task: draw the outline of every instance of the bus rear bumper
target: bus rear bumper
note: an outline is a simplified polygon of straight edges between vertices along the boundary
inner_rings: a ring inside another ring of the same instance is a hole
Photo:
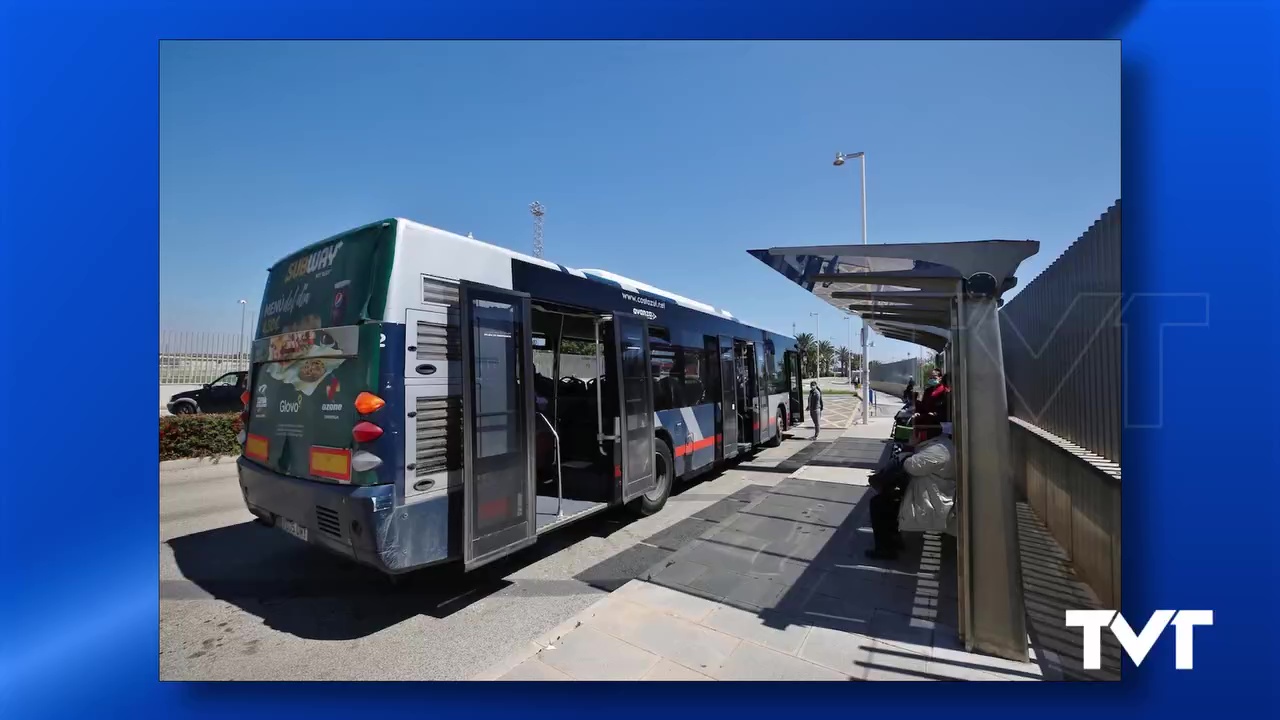
[[[461,534],[461,493],[443,493],[411,505],[396,506],[394,485],[362,486],[336,485],[295,478],[276,473],[241,457],[238,461],[239,482],[246,508],[265,522],[283,529],[291,523],[304,529],[307,542],[389,574],[397,574],[460,558],[460,543],[453,539]]]

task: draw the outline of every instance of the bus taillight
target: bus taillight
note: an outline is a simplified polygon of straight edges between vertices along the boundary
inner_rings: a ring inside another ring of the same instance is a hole
[[[368,415],[373,413],[385,406],[386,402],[381,398],[373,394],[366,391],[360,393],[354,401],[354,405],[357,411],[362,415]]]
[[[358,472],[363,472],[375,469],[382,464],[382,459],[372,453],[365,451],[357,451],[351,459],[352,469]]]
[[[384,433],[383,429],[376,425],[367,421],[363,421],[355,426],[352,431],[353,437],[357,443],[366,443],[374,441]]]

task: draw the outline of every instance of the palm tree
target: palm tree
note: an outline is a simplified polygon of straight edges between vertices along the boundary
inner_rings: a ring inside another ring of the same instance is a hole
[[[821,369],[826,368],[829,372],[831,363],[835,353],[834,347],[831,342],[824,340],[818,341],[817,353],[820,363],[819,376],[821,376]]]
[[[805,373],[810,377],[816,377],[816,354],[814,351],[814,335],[807,333],[799,333],[796,337],[796,341],[801,354]]]
[[[847,376],[849,375],[851,356],[850,349],[842,345],[836,351],[841,365],[842,373]]]

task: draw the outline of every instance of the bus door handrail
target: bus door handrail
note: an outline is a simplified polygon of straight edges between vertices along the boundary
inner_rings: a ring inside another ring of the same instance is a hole
[[[598,450],[601,456],[607,456],[602,443],[607,439],[613,441],[618,439],[616,435],[605,435],[603,428],[602,387],[603,374],[600,333],[601,318],[597,317],[594,323],[595,347],[595,368],[597,375],[596,384],[597,406],[597,434]]]
[[[563,518],[562,502],[563,498],[560,441],[557,430],[542,412],[536,412],[537,416],[541,418],[547,425],[553,436],[555,443],[555,459],[557,475],[557,518]]]

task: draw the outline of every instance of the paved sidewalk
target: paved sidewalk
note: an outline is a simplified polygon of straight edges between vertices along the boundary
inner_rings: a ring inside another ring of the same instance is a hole
[[[903,558],[891,563],[867,561],[862,552],[872,544],[866,506],[866,476],[882,457],[889,428],[887,420],[852,426],[786,479],[645,574],[476,679],[533,680],[1041,680],[1041,667],[965,652],[957,643],[954,542],[934,535],[915,536]]]

